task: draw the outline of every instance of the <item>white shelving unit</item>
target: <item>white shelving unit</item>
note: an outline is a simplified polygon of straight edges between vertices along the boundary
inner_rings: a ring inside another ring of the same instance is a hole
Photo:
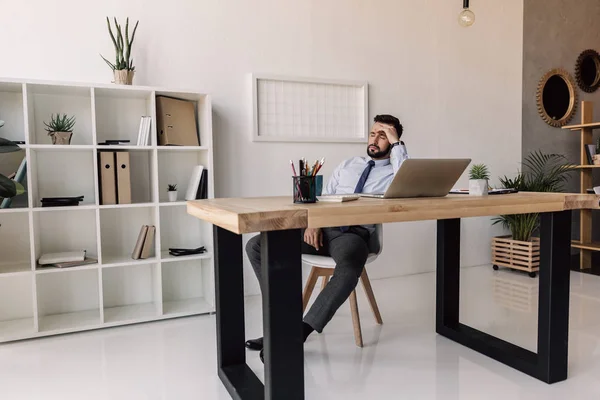
[[[208,169],[208,196],[214,198],[214,184],[211,98],[207,94],[151,87],[0,79],[0,118],[6,122],[0,130],[0,137],[21,142],[27,162],[26,193],[13,199],[13,208],[0,209],[0,342],[44,336],[214,312],[212,226],[187,214],[184,197],[193,167],[200,163]],[[155,97],[161,95],[194,101],[196,105],[200,146],[159,146],[157,142]],[[130,153],[132,204],[100,205],[98,150],[122,150]],[[64,269],[37,267],[37,261],[42,253],[85,249],[89,257],[97,258],[99,263]],[[42,124],[54,113],[65,113],[77,117],[71,145],[53,146]],[[149,259],[135,260],[130,257],[142,224],[156,225],[155,247]],[[135,144],[141,115],[152,116],[151,144],[147,146],[106,146],[96,144],[109,139],[129,139]],[[79,206],[41,208],[42,197],[84,195],[84,200]],[[205,246],[207,252],[199,255],[176,257],[169,255],[169,247],[192,248]],[[179,196],[178,202],[168,202],[167,184],[178,184]]]

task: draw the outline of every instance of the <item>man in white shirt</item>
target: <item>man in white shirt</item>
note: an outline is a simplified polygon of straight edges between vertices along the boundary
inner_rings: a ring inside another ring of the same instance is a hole
[[[337,310],[346,300],[355,288],[361,275],[369,253],[378,251],[379,243],[373,243],[375,228],[372,224],[362,226],[348,226],[319,229],[307,228],[303,233],[304,242],[301,253],[331,256],[336,262],[334,273],[326,287],[322,290],[304,318],[304,340],[315,330],[320,333],[331,319]],[[324,190],[324,194],[384,193],[390,184],[403,161],[408,158],[404,143],[399,140],[404,130],[398,119],[390,115],[379,115],[374,118],[374,123],[369,134],[367,153],[368,157],[355,157],[341,163],[334,171]],[[261,281],[261,264],[260,235],[254,237],[247,243],[246,251],[257,277]],[[261,350],[261,361],[263,357],[263,338],[246,341],[246,347],[253,350]]]

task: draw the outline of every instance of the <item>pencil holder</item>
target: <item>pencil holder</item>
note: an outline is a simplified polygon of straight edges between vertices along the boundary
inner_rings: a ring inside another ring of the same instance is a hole
[[[315,176],[293,176],[293,195],[294,203],[315,203],[317,194],[316,193],[316,183]]]

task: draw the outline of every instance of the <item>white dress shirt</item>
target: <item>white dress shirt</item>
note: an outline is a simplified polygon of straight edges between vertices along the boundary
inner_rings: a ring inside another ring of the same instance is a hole
[[[401,143],[392,148],[389,159],[379,160],[374,160],[375,164],[371,170],[363,188],[363,193],[384,193],[391,183],[396,173],[405,159],[409,158],[405,145]],[[327,184],[323,189],[323,194],[353,194],[356,186],[371,157],[354,157],[343,162],[335,169]],[[368,230],[372,237],[375,230],[375,225],[362,225]]]

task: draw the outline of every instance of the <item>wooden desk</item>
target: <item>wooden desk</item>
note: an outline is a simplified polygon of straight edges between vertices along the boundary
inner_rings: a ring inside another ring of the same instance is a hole
[[[453,195],[442,198],[383,200],[366,198],[346,203],[293,204],[290,197],[200,200],[187,202],[188,213],[215,225],[214,243],[216,294],[218,374],[234,399],[304,399],[303,341],[302,336],[301,228],[309,228],[426,220],[437,220],[436,332],[461,344],[545,382],[552,383],[567,379],[571,222],[571,209],[600,209],[599,197],[595,195],[551,193],[519,193],[484,197]],[[459,302],[460,218],[541,212],[541,255],[539,277],[538,351],[534,353],[467,326],[459,322]],[[263,326],[265,353],[265,386],[246,365],[244,323],[242,233],[261,232],[263,291]]]

